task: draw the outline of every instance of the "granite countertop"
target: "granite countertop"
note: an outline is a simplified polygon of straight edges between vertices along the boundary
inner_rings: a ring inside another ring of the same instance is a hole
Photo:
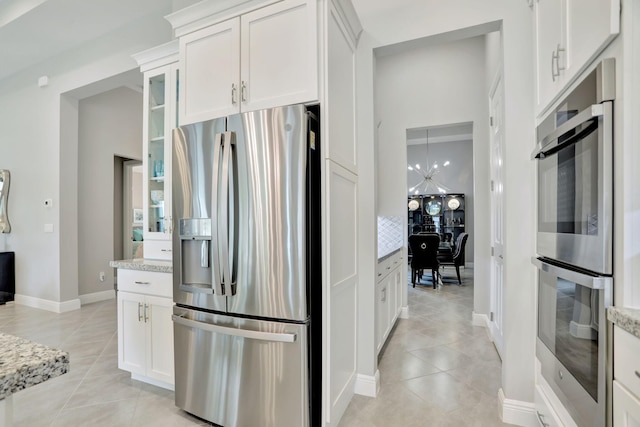
[[[67,352],[55,349],[14,336],[0,332],[0,400],[5,398],[19,391],[61,375],[67,373],[69,369],[69,356]]]
[[[168,273],[173,273],[172,261],[167,261],[144,259],[138,258],[140,259],[131,259],[111,261],[109,264],[111,267],[125,269],[146,271]]]
[[[617,307],[609,307],[607,310],[607,318],[617,326],[639,338],[640,338],[640,309]]]

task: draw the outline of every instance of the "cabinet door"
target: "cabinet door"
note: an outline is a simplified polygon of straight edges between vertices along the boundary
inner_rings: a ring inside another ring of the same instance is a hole
[[[144,296],[125,292],[118,292],[118,304],[117,308],[118,316],[118,367],[124,370],[144,375],[145,374],[146,352],[146,326],[144,322]]]
[[[387,336],[394,324],[396,318],[397,312],[396,306],[397,308],[397,277],[398,271],[397,260],[397,256],[396,254],[393,266],[394,266],[394,269],[389,276],[388,303],[388,317]]]
[[[145,257],[154,252],[151,246],[157,241],[170,241],[171,234],[171,131],[177,124],[176,116],[177,100],[177,64],[157,68],[145,74],[144,93],[143,136],[144,140],[143,157],[144,170],[143,175],[143,214]],[[158,255],[152,258],[171,260],[171,253],[158,251]]]
[[[595,58],[620,31],[620,0],[567,0],[567,37],[568,67],[577,71],[585,66]]]
[[[558,65],[556,61],[560,61],[561,69],[566,67],[566,51],[558,53],[558,48],[566,50],[565,33],[566,5],[565,0],[538,0],[535,4],[536,46],[537,78],[537,104],[540,110],[545,107],[561,89],[564,71],[558,71]],[[558,59],[554,59],[554,55],[558,55]]]
[[[189,34],[180,38],[180,69],[181,77],[179,121],[181,125],[217,118],[239,112],[240,49],[239,18],[234,18]]]
[[[248,111],[285,105],[314,101],[318,99],[317,80],[317,57],[318,47],[316,2],[304,0],[286,0],[241,16],[241,87],[242,111]]]
[[[615,380],[613,383],[613,427],[640,427],[640,400],[630,393]]]
[[[171,319],[173,303],[171,299],[151,296],[146,296],[145,309],[145,320],[148,330],[147,340],[148,339],[147,365],[146,376],[172,384],[174,383],[174,364],[173,333],[173,324]]]

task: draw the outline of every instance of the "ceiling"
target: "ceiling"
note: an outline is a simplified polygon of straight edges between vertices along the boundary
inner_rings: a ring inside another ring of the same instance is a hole
[[[161,19],[171,11],[175,1],[168,0],[0,0],[0,52],[2,52],[2,64],[0,68],[0,80],[31,66],[73,49],[122,27],[143,18],[156,16]]]
[[[407,129],[406,133],[407,145],[416,145],[428,143],[456,142],[467,141],[472,141],[473,137],[473,127],[472,123],[468,122],[466,123],[450,124],[441,126],[423,127]]]

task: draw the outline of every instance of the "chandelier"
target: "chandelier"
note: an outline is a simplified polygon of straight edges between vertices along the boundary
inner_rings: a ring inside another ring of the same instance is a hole
[[[449,188],[444,185],[434,177],[441,171],[437,162],[430,164],[428,162],[428,155],[429,139],[428,128],[426,131],[427,164],[427,168],[423,168],[418,164],[413,165],[415,166],[408,165],[408,170],[413,171],[422,177],[422,180],[417,184],[409,188],[409,195],[440,193],[445,193],[449,192]],[[448,160],[443,163],[442,167],[447,167],[450,163]]]

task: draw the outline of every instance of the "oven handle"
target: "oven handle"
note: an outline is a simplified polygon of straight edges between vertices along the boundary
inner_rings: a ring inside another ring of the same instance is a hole
[[[603,104],[594,104],[558,127],[552,132],[539,141],[531,155],[531,159],[543,157],[546,152],[558,145],[557,141],[559,137],[591,119],[605,115],[605,109]]]
[[[600,290],[600,289],[604,290],[609,289],[612,284],[612,277],[591,275],[581,272],[560,267],[548,263],[538,258],[532,257],[532,263],[541,270],[549,273],[555,276],[583,286],[592,289]]]

